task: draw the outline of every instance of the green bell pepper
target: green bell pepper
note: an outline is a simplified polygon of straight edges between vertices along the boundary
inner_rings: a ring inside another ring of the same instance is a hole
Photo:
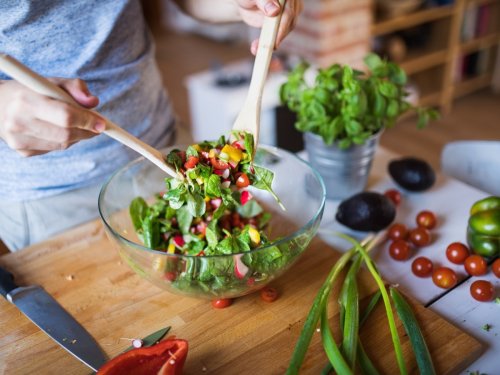
[[[477,254],[487,257],[496,257],[500,255],[500,197],[495,196],[491,196],[478,201],[473,204],[470,211],[471,215],[468,220],[467,237],[467,241],[470,248]]]

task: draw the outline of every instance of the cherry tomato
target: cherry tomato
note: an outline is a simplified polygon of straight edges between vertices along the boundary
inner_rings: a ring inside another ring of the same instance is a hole
[[[278,292],[275,288],[271,287],[263,287],[265,288],[261,289],[260,294],[261,299],[266,302],[271,302],[275,301],[278,297]]]
[[[464,266],[467,273],[472,276],[478,276],[485,275],[487,272],[487,263],[485,259],[479,255],[474,254],[467,257],[464,263]]]
[[[412,263],[412,273],[419,277],[427,277],[431,275],[433,270],[433,264],[431,260],[426,257],[421,256],[415,259]]]
[[[233,299],[227,298],[222,298],[220,299],[215,299],[211,301],[212,306],[215,308],[220,309],[225,308],[231,305],[233,301]]]
[[[468,256],[470,255],[468,247],[464,244],[460,242],[455,242],[450,244],[449,244],[446,250],[446,255],[448,259],[451,263],[458,264],[463,264]]]
[[[491,282],[484,280],[477,280],[472,283],[470,287],[470,292],[473,298],[479,301],[484,302],[491,301],[493,298],[495,293],[494,288]]]
[[[457,277],[455,272],[451,269],[447,267],[439,267],[434,270],[432,275],[432,279],[435,285],[441,288],[446,289],[451,288],[457,284]]]
[[[250,182],[248,177],[246,173],[242,173],[237,177],[236,182],[236,186],[239,188],[244,188],[248,186],[249,186]]]
[[[198,163],[199,162],[199,158],[195,156],[189,156],[187,160],[184,164],[184,166],[186,169],[190,169],[195,167]]]
[[[164,277],[166,280],[171,281],[175,281],[176,277],[177,276],[175,272],[171,271],[167,271],[169,272],[165,272]]]
[[[407,241],[403,240],[396,240],[391,243],[389,249],[389,253],[392,258],[399,261],[407,260],[410,257],[411,253],[411,249],[410,245]]]
[[[398,223],[394,223],[389,227],[388,232],[388,236],[392,241],[399,240],[399,239],[406,240],[408,236],[408,229],[405,224]]]
[[[384,195],[387,197],[393,202],[396,206],[400,204],[401,200],[401,194],[398,190],[394,189],[390,189],[386,191],[385,190]]]
[[[431,242],[431,235],[428,229],[427,229],[423,227],[418,227],[411,230],[410,229],[409,238],[410,242],[417,246],[421,247],[429,245]]]
[[[424,210],[424,211],[419,212],[416,217],[416,222],[419,227],[423,227],[427,229],[432,229],[436,226],[437,220],[436,216],[433,212],[428,210]]]
[[[499,258],[495,260],[492,265],[492,270],[496,277],[499,278],[500,278],[500,258]]]
[[[210,160],[211,165],[216,169],[223,170],[227,169],[230,167],[229,163],[219,159],[215,157],[211,157]]]

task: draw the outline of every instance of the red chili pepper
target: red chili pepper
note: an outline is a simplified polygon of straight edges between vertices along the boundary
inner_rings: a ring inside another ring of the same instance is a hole
[[[149,375],[178,375],[182,374],[183,366],[187,356],[188,348],[188,341],[180,339],[166,339],[155,345],[148,347],[133,349],[121,354],[109,361],[102,367],[98,371],[97,375],[121,375],[126,374]]]

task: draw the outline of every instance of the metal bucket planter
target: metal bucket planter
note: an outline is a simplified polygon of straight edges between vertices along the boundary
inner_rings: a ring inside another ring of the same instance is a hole
[[[325,145],[321,136],[308,132],[304,134],[304,142],[309,162],[318,170],[324,181],[326,189],[326,196],[330,199],[343,199],[363,190],[366,186],[372,163],[375,151],[379,142],[380,132],[372,136],[362,145],[354,145],[346,149],[339,149],[335,143],[331,145]]]

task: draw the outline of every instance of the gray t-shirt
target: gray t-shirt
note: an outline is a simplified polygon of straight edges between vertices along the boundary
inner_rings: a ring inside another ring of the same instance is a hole
[[[0,52],[9,54],[43,76],[50,77],[81,78],[87,82],[92,93],[100,98],[100,103],[97,110],[117,124],[154,147],[164,146],[171,138],[173,131],[173,114],[154,59],[154,50],[151,36],[144,21],[139,0],[0,0]],[[8,201],[31,200],[102,182],[117,168],[138,155],[104,134],[79,142],[66,150],[27,158],[19,156],[0,139],[0,199]],[[0,80],[9,78],[0,73]]]

